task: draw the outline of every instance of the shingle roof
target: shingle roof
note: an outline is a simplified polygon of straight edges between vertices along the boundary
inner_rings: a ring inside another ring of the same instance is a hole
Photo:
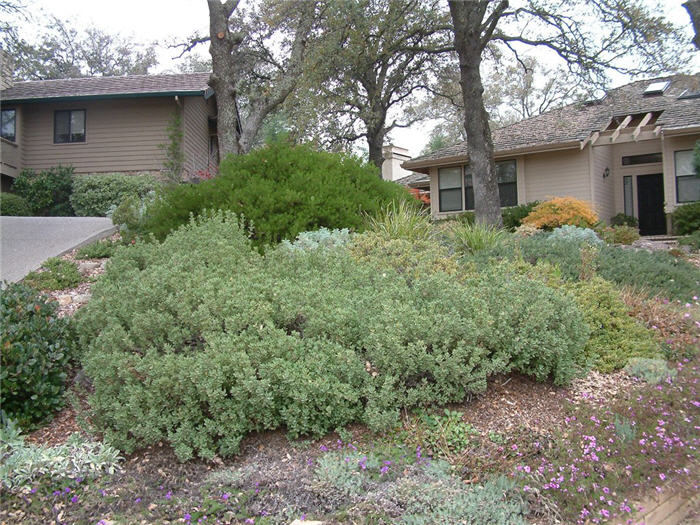
[[[677,98],[687,92],[697,92],[700,88],[700,74],[692,75],[677,75],[633,82],[610,91],[600,100],[583,103],[576,103],[535,116],[493,131],[494,152],[499,153],[528,148],[544,147],[584,140],[593,132],[603,130],[609,124],[613,117],[657,111],[664,111],[655,123],[665,129],[671,129],[689,126],[700,126],[700,98]],[[410,160],[403,164],[404,169],[414,169],[419,166],[424,166],[430,162],[456,157],[467,157],[467,143],[465,141]],[[645,96],[643,92],[650,83],[669,80],[670,86],[660,95]]]
[[[413,173],[401,178],[395,180],[394,182],[404,186],[411,187],[423,187],[429,184],[429,179],[427,175],[422,173]]]
[[[156,96],[170,94],[193,94],[204,93],[208,88],[209,73],[188,73],[186,74],[149,75],[140,75],[116,77],[91,77],[68,79],[16,82],[12,87],[0,91],[0,100],[4,102],[33,101],[75,98],[105,98],[123,96]]]

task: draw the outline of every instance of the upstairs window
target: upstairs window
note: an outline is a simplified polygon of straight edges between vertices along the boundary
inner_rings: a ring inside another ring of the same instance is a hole
[[[693,162],[693,150],[683,150],[674,152],[675,162],[676,188],[677,202],[682,203],[700,201],[700,176],[695,174]]]
[[[85,110],[60,110],[55,112],[54,117],[54,143],[58,144],[63,143],[85,142],[86,138],[86,114]]]
[[[16,109],[3,109],[0,113],[0,117],[1,131],[0,136],[5,139],[12,142],[16,142]]]

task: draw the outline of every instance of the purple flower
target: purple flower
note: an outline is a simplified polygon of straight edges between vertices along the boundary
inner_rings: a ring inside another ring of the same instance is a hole
[[[135,501],[133,502],[137,504],[141,502],[141,499],[142,498],[138,497],[134,500]]]
[[[224,493],[221,497],[224,501],[228,500],[230,496],[228,493]]]
[[[186,513],[183,517],[186,522],[189,522],[191,519],[191,515],[188,513]]]
[[[165,500],[170,500],[172,497],[172,492],[170,491],[168,491],[165,497],[167,499]]]
[[[34,494],[35,492],[36,494],[37,488],[32,488],[30,491],[30,493]]]
[[[72,497],[71,500],[72,503],[77,503],[79,498],[78,497],[77,495],[76,495]]]

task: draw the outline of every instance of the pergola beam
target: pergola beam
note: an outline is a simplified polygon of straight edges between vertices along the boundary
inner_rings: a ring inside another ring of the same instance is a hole
[[[627,127],[632,120],[632,115],[627,115],[625,118],[616,129],[613,133],[611,137],[611,142],[615,142],[615,141],[618,137],[620,134],[621,130]]]
[[[641,132],[642,127],[646,125],[651,119],[653,115],[652,114],[651,112],[648,112],[636,127],[632,134],[635,141],[637,141],[638,137]]]
[[[592,145],[597,141],[600,135],[600,131],[596,131],[592,133],[584,140],[580,142],[580,148],[582,151],[589,142]]]

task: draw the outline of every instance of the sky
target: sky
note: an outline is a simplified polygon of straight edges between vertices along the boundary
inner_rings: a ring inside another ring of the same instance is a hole
[[[91,26],[145,43],[154,42],[167,43],[179,40],[198,31],[202,34],[208,34],[208,12],[205,0],[121,0],[117,2],[104,0],[23,0],[33,20],[20,22],[20,33],[25,36],[44,15],[52,15],[69,20],[77,30]],[[395,129],[390,136],[394,145],[407,148],[412,156],[418,155],[427,142],[429,133],[436,122],[427,121],[405,129]],[[662,0],[667,17],[679,24],[684,24],[690,35],[691,31],[689,18],[682,4],[684,0]],[[161,48],[158,53],[160,64],[152,73],[164,72],[175,69],[177,61],[172,59],[180,52],[173,49]],[[613,79],[613,87],[623,84],[628,80],[619,76]],[[696,52],[695,70],[700,72],[700,52]],[[208,48],[202,44],[197,52],[208,57]]]

